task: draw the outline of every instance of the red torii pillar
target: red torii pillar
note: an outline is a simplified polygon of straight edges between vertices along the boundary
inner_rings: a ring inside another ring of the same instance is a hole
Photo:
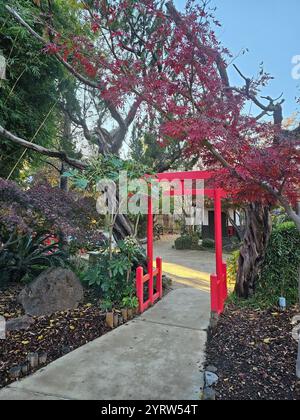
[[[153,259],[154,255],[153,236],[154,229],[153,216],[153,206],[151,194],[152,190],[150,185],[149,190],[148,203],[147,226],[147,239],[148,237],[147,246],[147,259],[148,273],[150,277],[149,282],[149,299],[153,304]]]
[[[228,295],[227,282],[227,267],[223,260],[223,243],[222,220],[222,190],[218,189],[215,189],[214,194],[214,200],[215,232],[215,241],[216,263],[216,274],[211,274],[211,312],[219,314],[223,313],[225,300],[226,300]]]
[[[154,256],[153,221],[153,204],[151,194],[151,185],[149,185],[148,198],[147,228],[147,269],[148,273],[144,274],[143,267],[138,267],[136,274],[136,283],[137,297],[139,301],[139,309],[140,313],[142,313],[151,306],[159,299],[163,297],[162,272],[162,258],[156,258],[156,267],[154,270],[153,263]],[[148,298],[145,302],[144,297],[144,284],[148,282]],[[154,294],[154,278],[156,278],[156,291]]]

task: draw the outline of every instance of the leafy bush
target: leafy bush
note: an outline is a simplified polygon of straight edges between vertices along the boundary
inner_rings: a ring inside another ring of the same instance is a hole
[[[122,301],[122,306],[125,308],[134,309],[138,308],[139,304],[138,298],[135,296],[126,296],[128,297],[124,297]]]
[[[213,239],[205,238],[207,239],[203,239],[202,243],[202,247],[210,249],[214,249],[215,247],[215,241]]]
[[[175,242],[175,248],[178,250],[195,250],[200,249],[199,244],[199,234],[195,232],[196,233],[190,234],[185,234],[178,238]]]
[[[140,263],[140,262],[145,260],[145,253],[134,238],[127,238],[123,241],[118,242],[118,246],[111,254],[108,247],[105,248],[99,256],[97,263],[88,269],[83,278],[83,281],[89,285],[87,286],[99,288],[101,292],[101,296],[104,300],[106,305],[109,306],[109,303],[121,304],[124,298],[131,298],[135,296],[135,269]]]
[[[298,280],[300,261],[300,235],[295,225],[291,222],[279,223],[274,226],[268,247],[265,261],[260,276],[254,297],[246,301],[240,302],[234,295],[230,298],[236,303],[248,306],[263,308],[273,307],[278,305],[279,297],[284,296],[287,300],[288,305],[292,305],[298,303]],[[239,253],[235,252],[228,262],[228,276],[231,282],[236,276],[238,267],[237,264]]]
[[[10,237],[7,243],[3,244],[0,248],[0,277],[2,285],[9,282],[31,281],[47,268],[55,266],[65,266],[68,260],[68,256],[61,248],[59,244],[55,243],[48,245],[45,244],[48,237],[44,235],[38,235],[34,237],[29,234],[21,236],[14,232]]]
[[[238,268],[238,262],[240,254],[240,253],[239,249],[238,251],[234,251],[231,255],[227,260],[227,276],[228,284],[231,285],[235,285],[236,283],[237,274]]]
[[[261,274],[257,293],[264,299],[274,305],[278,303],[278,297],[285,296],[289,305],[298,303],[298,281],[300,261],[300,235],[295,225],[291,222],[285,222],[274,227],[268,248],[264,265]]]
[[[0,243],[7,241],[11,233],[16,230],[21,235],[25,234],[44,233],[51,233],[57,236],[72,237],[76,242],[76,247],[83,247],[87,244],[91,243],[93,244],[102,239],[101,234],[97,231],[99,216],[96,210],[96,202],[91,198],[71,192],[66,192],[45,183],[41,184],[34,184],[26,191],[22,189],[14,182],[4,180],[0,178]]]
[[[175,248],[178,250],[190,250],[192,247],[192,238],[189,236],[185,235],[180,237],[175,240]]]
[[[86,260],[77,255],[70,257],[70,267],[72,270],[81,281],[83,281],[86,272],[89,268],[89,262]]]

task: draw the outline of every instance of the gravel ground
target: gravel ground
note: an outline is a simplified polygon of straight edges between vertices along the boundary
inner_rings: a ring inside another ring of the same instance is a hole
[[[98,299],[87,291],[84,303],[76,310],[62,312],[49,316],[34,318],[34,322],[28,331],[19,331],[8,333],[6,340],[0,340],[0,389],[13,381],[10,377],[9,370],[13,367],[25,364],[28,353],[47,353],[47,364],[85,344],[99,337],[109,331],[105,322],[105,315],[99,308]],[[19,317],[24,315],[22,308],[17,302],[17,297],[21,289],[18,285],[8,287],[6,290],[0,290],[0,315],[4,316],[7,320]],[[31,374],[33,370],[27,372]]]
[[[241,309],[232,305],[227,308],[215,330],[211,332],[207,347],[207,365],[213,365],[218,368],[219,381],[216,390],[218,400],[300,400],[300,383],[295,376],[295,367],[297,355],[297,343],[292,337],[292,320],[295,315],[300,314],[299,308],[291,308],[282,313],[275,310],[264,311],[249,309]]]

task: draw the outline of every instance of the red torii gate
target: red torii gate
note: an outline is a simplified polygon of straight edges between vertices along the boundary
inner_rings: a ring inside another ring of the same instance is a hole
[[[200,190],[193,189],[188,191],[183,188],[184,181],[189,180],[210,180],[215,176],[215,172],[205,171],[193,171],[189,172],[185,172],[165,173],[157,174],[156,178],[158,182],[167,181],[171,182],[177,180],[182,182],[182,191],[170,191],[170,195],[204,195],[214,200],[215,214],[215,233],[216,255],[216,274],[212,274],[210,283],[211,291],[211,312],[221,314],[224,309],[224,303],[228,296],[227,283],[227,269],[226,265],[223,261],[222,226],[222,199],[228,195],[223,189],[215,188]],[[148,198],[147,235],[147,269],[148,273],[144,275],[143,267],[138,267],[136,275],[136,286],[140,312],[142,313],[157,301],[163,295],[162,282],[162,258],[158,257],[156,260],[156,270],[153,266],[153,259],[154,255],[153,248],[153,205],[150,191]],[[149,281],[149,293],[148,300],[144,302],[144,284]],[[156,277],[156,291],[154,294],[154,280]]]

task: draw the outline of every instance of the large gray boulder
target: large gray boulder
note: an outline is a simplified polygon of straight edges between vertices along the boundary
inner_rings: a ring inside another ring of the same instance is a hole
[[[44,272],[35,280],[23,289],[19,296],[19,301],[22,305],[26,314],[33,316],[51,315],[53,313],[77,308],[79,304],[83,299],[84,295],[82,286],[76,275],[72,271],[61,268],[51,268]]]

